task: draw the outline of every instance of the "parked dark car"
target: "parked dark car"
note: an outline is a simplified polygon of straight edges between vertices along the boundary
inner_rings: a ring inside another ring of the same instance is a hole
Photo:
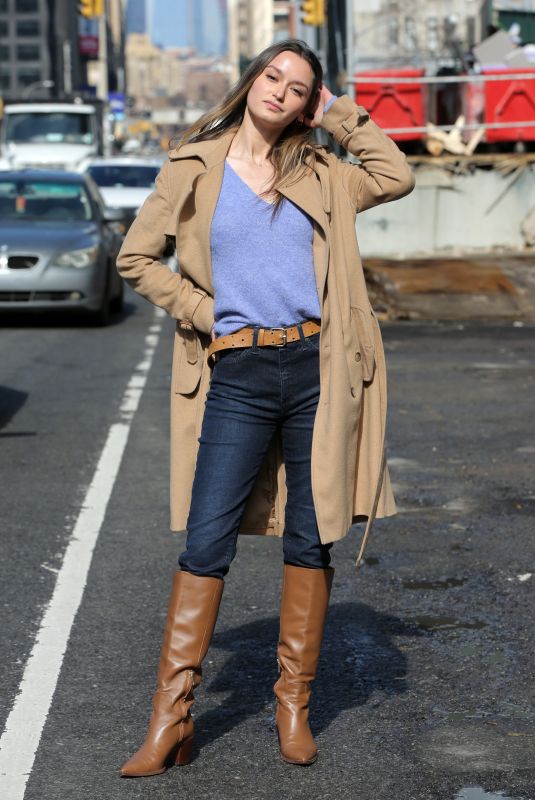
[[[121,215],[117,210],[107,208],[94,182],[85,175],[61,171],[21,170],[17,171],[0,171],[0,313],[10,310],[22,311],[79,310],[90,312],[98,324],[107,324],[111,311],[121,309],[123,300],[123,283],[115,268],[116,257],[123,238],[119,221]]]

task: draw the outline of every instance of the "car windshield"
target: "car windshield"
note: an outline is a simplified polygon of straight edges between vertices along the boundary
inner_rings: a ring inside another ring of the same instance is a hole
[[[5,113],[5,141],[20,143],[56,143],[93,145],[94,137],[91,128],[91,115],[83,113],[49,112]]]
[[[144,165],[117,165],[119,164],[107,165],[103,164],[89,166],[88,172],[99,187],[153,188],[159,169],[157,166]]]
[[[34,220],[38,219],[63,222],[82,221],[87,221],[93,218],[92,209],[88,194],[84,185],[75,183],[66,183],[42,180],[0,180],[0,220]]]

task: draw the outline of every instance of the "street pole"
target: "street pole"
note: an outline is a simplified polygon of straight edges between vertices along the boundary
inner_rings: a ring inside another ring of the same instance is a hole
[[[354,23],[353,0],[346,0],[346,80],[350,81],[354,76],[355,53],[354,48]],[[354,87],[352,83],[348,82],[346,88],[346,93],[350,96],[354,95]]]
[[[70,95],[72,92],[72,67],[71,46],[71,42],[66,39],[63,43],[63,70],[64,74],[63,81],[63,86],[65,94]]]
[[[101,13],[98,18],[98,31],[99,51],[98,55],[99,69],[99,75],[97,91],[97,97],[105,101],[108,101],[108,68],[107,45],[107,25],[106,2],[103,1]]]

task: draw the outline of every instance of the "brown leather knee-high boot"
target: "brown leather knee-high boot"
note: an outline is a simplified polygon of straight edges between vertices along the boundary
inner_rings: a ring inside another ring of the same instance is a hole
[[[121,774],[125,777],[143,777],[162,773],[174,763],[180,765],[187,764],[190,759],[193,739],[193,721],[190,714],[190,707],[193,701],[193,689],[201,682],[202,670],[201,664],[208,650],[215,626],[224,585],[223,579],[195,575],[182,571],[177,571],[174,576],[161,651],[156,692],[153,697],[153,710],[144,744],[122,767]]]
[[[279,678],[273,687],[277,698],[276,721],[282,758],[289,763],[304,765],[313,763],[317,757],[317,747],[310,730],[308,719],[311,690],[310,683],[315,678],[334,572],[333,568],[319,569],[298,567],[285,564],[284,569],[280,617],[280,631],[278,648]]]

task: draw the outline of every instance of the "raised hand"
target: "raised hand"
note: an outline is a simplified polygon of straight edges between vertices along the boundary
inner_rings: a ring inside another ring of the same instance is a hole
[[[300,119],[306,127],[314,128],[319,127],[322,121],[324,108],[326,104],[334,95],[323,83],[318,92],[312,110],[309,115],[304,115]]]

